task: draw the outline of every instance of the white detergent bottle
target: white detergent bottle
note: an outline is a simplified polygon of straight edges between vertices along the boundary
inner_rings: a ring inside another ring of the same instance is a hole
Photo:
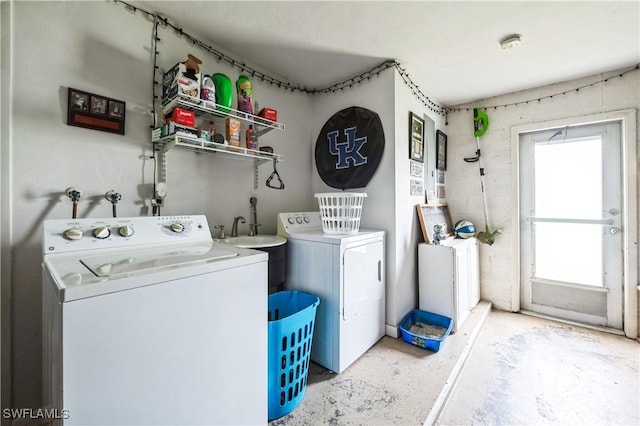
[[[203,101],[203,106],[209,108],[216,108],[215,97],[215,86],[212,79],[210,75],[205,75],[202,81],[201,93],[201,97]]]

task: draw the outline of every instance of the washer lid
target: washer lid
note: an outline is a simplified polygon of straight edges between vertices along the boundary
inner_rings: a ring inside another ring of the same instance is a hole
[[[132,250],[121,253],[114,253],[91,256],[79,259],[82,264],[98,277],[111,277],[119,275],[175,266],[183,266],[194,263],[234,257],[239,254],[219,247],[208,245],[189,245],[187,246],[170,246],[157,249]]]
[[[95,251],[51,254],[43,256],[43,270],[61,303],[81,299],[199,276],[214,274],[222,270],[240,268],[257,263],[267,263],[268,253],[261,251],[238,248],[224,243],[205,242],[196,244],[149,245],[145,248],[126,250],[120,248]],[[215,279],[207,279],[209,283],[218,283]]]

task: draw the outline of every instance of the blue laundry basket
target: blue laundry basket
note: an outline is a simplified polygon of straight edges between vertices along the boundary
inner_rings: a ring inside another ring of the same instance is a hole
[[[317,307],[321,301],[317,296],[297,291],[282,291],[269,295],[268,301],[268,410],[268,419],[272,420],[283,416],[291,412],[303,399],[306,389],[312,341]]]

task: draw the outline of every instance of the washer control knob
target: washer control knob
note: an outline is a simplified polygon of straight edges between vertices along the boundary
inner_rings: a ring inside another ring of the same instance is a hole
[[[289,217],[288,220],[289,224],[292,224],[292,226],[295,222],[295,218],[293,217]]]
[[[112,269],[113,265],[112,263],[107,263],[97,267],[98,272],[102,275],[109,275]]]
[[[185,227],[180,223],[173,223],[170,225],[170,229],[175,233],[181,233],[184,231]]]
[[[98,238],[99,239],[104,239],[108,238],[111,234],[111,232],[109,228],[104,226],[100,226],[102,227],[95,228],[93,232],[94,237]]]
[[[296,217],[296,221],[298,224],[302,224],[302,218],[300,217]]]
[[[304,216],[303,219],[304,223],[307,224],[310,222],[310,218],[308,216]]]
[[[83,233],[80,229],[74,228],[73,228],[66,230],[63,234],[64,238],[65,238],[69,240],[78,240],[82,238],[83,237]]]
[[[83,282],[82,281],[83,278],[81,273],[71,273],[62,278],[67,284],[72,285],[79,285]]]
[[[119,234],[123,237],[129,237],[133,235],[134,234],[134,230],[131,226],[127,225],[126,225],[119,228]]]

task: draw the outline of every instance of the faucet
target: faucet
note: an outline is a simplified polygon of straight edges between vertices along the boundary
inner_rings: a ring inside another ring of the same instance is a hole
[[[240,216],[236,216],[234,219],[232,227],[231,236],[232,237],[237,237],[238,235],[238,221],[241,221],[242,224],[246,223],[246,221],[244,217]]]
[[[258,234],[257,229],[258,226],[261,226],[261,224],[249,224],[249,228],[250,228],[248,236],[254,236]]]

